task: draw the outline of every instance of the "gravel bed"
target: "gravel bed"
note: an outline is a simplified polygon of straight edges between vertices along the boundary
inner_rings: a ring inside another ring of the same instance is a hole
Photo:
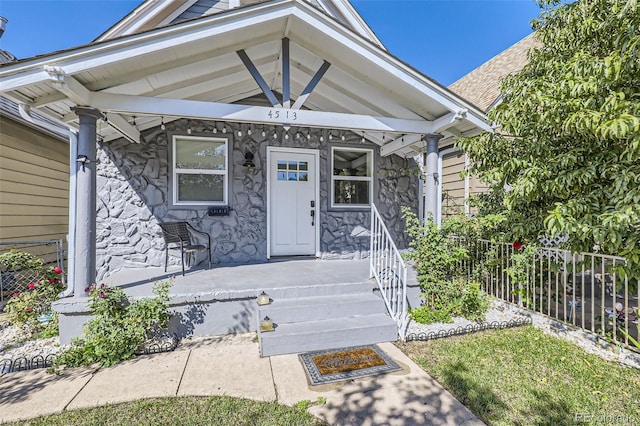
[[[46,357],[59,351],[62,347],[59,343],[59,337],[54,337],[45,339],[29,340],[25,340],[21,334],[19,329],[6,323],[0,323],[0,360],[9,359],[14,359],[25,357],[29,360],[36,356],[40,355]]]
[[[485,317],[484,323],[491,323],[496,322],[501,323],[528,317],[529,315],[518,308],[496,300],[492,300]],[[465,327],[469,325],[476,325],[476,322],[464,318],[456,317],[453,323],[444,323],[422,324],[410,320],[407,332],[409,334],[413,333],[417,334],[422,333],[428,334],[443,331],[447,331],[461,327]]]

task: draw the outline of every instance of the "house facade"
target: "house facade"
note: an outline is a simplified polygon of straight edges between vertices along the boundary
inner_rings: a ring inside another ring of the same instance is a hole
[[[375,202],[397,244],[404,249],[407,243],[400,207],[405,206],[418,211],[418,169],[413,159],[394,155],[382,157],[378,146],[351,131],[329,131],[317,129],[265,127],[245,124],[180,119],[143,133],[143,142],[135,145],[121,139],[100,144],[97,184],[97,262],[99,279],[125,267],[162,266],[164,261],[164,241],[158,231],[158,222],[185,221],[213,236],[213,264],[239,264],[263,262],[272,257],[302,255],[328,259],[361,259],[369,256],[370,204]],[[208,158],[225,166],[222,174],[181,174],[181,149],[191,157],[218,150],[218,156]],[[247,152],[252,155],[254,167],[243,166]],[[222,207],[223,213],[210,213],[217,206]],[[215,176],[218,182],[206,181],[207,176]]]
[[[163,265],[165,248],[158,223],[183,220],[213,236],[214,264],[250,264],[288,256],[308,256],[321,259],[361,259],[369,256],[373,206],[377,208],[392,241],[380,251],[407,247],[401,210],[403,206],[436,216],[439,184],[438,150],[456,137],[491,130],[481,110],[391,55],[347,0],[195,1],[148,1],[143,3],[91,44],[0,66],[1,94],[71,128],[70,145],[76,159],[72,175],[74,248],[69,274],[75,296],[61,304],[61,330],[87,309],[85,287],[122,269]],[[413,158],[425,153],[425,172],[420,172]],[[424,189],[426,203],[418,205]]]

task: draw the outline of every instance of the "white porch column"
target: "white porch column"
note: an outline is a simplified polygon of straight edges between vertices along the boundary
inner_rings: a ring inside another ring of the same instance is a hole
[[[79,117],[79,129],[76,168],[76,201],[77,205],[76,218],[75,240],[72,244],[75,244],[74,297],[81,297],[86,296],[84,289],[94,282],[96,277],[96,131],[96,121],[103,116],[97,109],[85,107],[76,107],[72,109]]]
[[[443,135],[435,133],[425,135],[427,145],[426,148],[426,160],[425,169],[426,173],[425,178],[425,211],[424,220],[426,221],[431,215],[431,220],[437,221],[438,209],[438,187],[440,176],[438,176],[438,142],[443,136]]]

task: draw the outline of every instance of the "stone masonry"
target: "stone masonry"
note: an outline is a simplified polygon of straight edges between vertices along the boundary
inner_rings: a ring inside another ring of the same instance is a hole
[[[418,199],[417,164],[411,159],[403,159],[397,156],[381,157],[377,145],[361,141],[361,136],[351,132],[299,129],[291,127],[287,133],[281,126],[266,126],[179,119],[166,124],[166,130],[155,128],[142,132],[142,143],[134,144],[122,139],[101,143],[98,152],[97,251],[97,271],[99,280],[123,268],[133,267],[162,266],[164,262],[164,243],[158,223],[166,221],[187,220],[197,229],[210,233],[213,241],[213,262],[220,264],[240,264],[266,261],[267,243],[266,182],[267,178],[266,161],[267,146],[319,149],[320,155],[320,181],[319,220],[322,258],[358,259],[368,256],[370,217],[369,209],[330,210],[330,146],[371,147],[374,151],[374,200],[399,248],[408,246],[400,209],[406,205],[417,211]],[[213,136],[214,125],[219,134],[230,134],[229,183],[230,216],[208,217],[206,206],[183,208],[169,208],[168,195],[168,142],[172,134],[186,134],[190,127],[192,135]],[[254,153],[256,169],[247,169],[241,165],[246,151]],[[175,250],[171,250],[170,264],[180,263]],[[197,261],[204,262],[204,255],[200,254]]]

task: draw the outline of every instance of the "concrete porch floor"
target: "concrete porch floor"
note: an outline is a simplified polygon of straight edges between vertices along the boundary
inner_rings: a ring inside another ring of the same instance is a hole
[[[183,277],[179,266],[169,268],[166,274],[162,268],[124,269],[102,280],[106,285],[123,287],[126,294],[133,297],[152,296],[152,282],[175,277],[170,292],[174,299],[189,295],[194,296],[214,296],[218,299],[243,298],[255,296],[264,290],[271,295],[280,293],[286,289],[300,287],[317,286],[340,283],[344,284],[368,282],[369,278],[369,260],[323,260],[286,258],[258,264],[216,266],[211,269],[194,268],[187,271]]]

